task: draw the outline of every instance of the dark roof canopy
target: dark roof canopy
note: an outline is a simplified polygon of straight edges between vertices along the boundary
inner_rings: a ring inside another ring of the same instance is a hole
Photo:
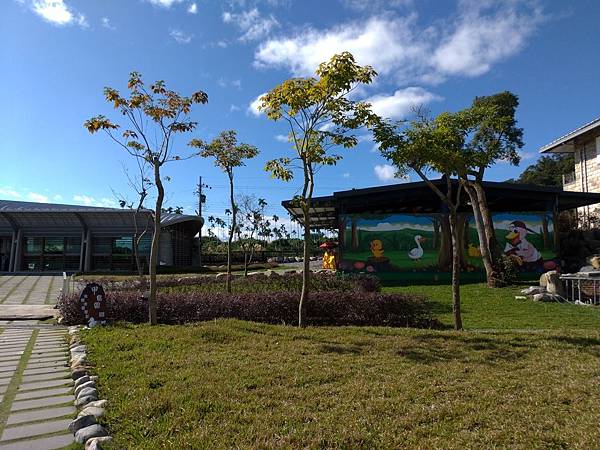
[[[0,200],[0,232],[10,232],[20,228],[26,230],[36,230],[41,231],[49,229],[72,230],[90,229],[95,230],[113,230],[117,231],[135,228],[134,220],[135,210],[114,208],[56,204]],[[199,230],[203,222],[201,217],[167,213],[161,216],[161,226],[166,227],[174,224],[188,221],[194,224]],[[139,211],[143,219],[150,219],[152,211],[148,210]]]
[[[334,192],[332,196],[313,198],[311,212],[315,214],[311,219],[311,227],[337,229],[337,218],[338,214],[381,213],[438,213],[444,211],[444,206],[440,199],[424,181]],[[561,188],[502,182],[482,182],[486,192],[488,204],[492,211],[517,212],[538,211],[567,210],[600,202],[600,194],[564,191]],[[281,203],[297,221],[303,224],[301,208],[290,199]],[[462,210],[468,211],[470,207],[467,194],[463,192],[461,196]],[[446,181],[441,179],[431,181],[444,193],[446,189]],[[453,180],[453,191],[457,190],[458,182]]]

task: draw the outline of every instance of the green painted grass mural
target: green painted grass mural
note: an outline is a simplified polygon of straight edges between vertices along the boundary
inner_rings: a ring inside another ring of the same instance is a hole
[[[445,272],[450,270],[451,260],[451,244],[448,220],[442,215],[403,214],[381,215],[368,214],[366,215],[347,215],[342,217],[344,225],[340,237],[342,259],[339,264],[340,269],[345,271],[376,272]],[[540,272],[556,267],[556,258],[554,246],[554,230],[551,216],[546,213],[497,213],[493,215],[496,235],[501,248],[507,256],[514,260],[518,268],[525,272]],[[461,265],[465,271],[479,271],[483,270],[478,237],[472,215],[464,214],[459,217],[459,227],[461,239]]]

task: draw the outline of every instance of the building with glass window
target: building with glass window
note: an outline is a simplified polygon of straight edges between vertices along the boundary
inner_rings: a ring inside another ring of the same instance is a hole
[[[139,243],[140,261],[146,265],[149,257],[153,223],[151,210],[144,210],[137,213],[133,210],[123,209],[11,201],[0,200],[0,272],[40,272],[47,271],[88,272],[92,271],[127,272],[136,270],[133,248],[134,236],[142,236]],[[182,268],[197,265],[200,259],[195,237],[201,229],[203,221],[200,217],[177,214],[163,214],[161,221],[161,242],[158,261],[161,266]]]

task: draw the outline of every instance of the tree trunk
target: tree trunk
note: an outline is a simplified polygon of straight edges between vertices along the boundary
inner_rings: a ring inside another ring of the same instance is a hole
[[[488,287],[498,287],[497,280],[497,275],[495,271],[490,252],[488,239],[485,231],[484,224],[478,199],[477,193],[473,187],[467,185],[465,188],[469,196],[473,211],[479,242],[479,250],[481,254],[483,264],[486,272],[486,276]]]
[[[247,251],[244,251],[244,277],[247,277],[248,273],[248,258]]]
[[[441,271],[451,270],[452,262],[452,253],[451,234],[451,230],[449,221],[448,216],[444,214],[440,218],[441,235],[440,244],[440,248],[438,254],[438,266]]]
[[[453,311],[455,330],[462,330],[462,323],[460,301],[460,245],[459,238],[460,240],[459,231],[457,225],[457,216],[456,211],[451,211],[449,219],[452,242],[452,297]]]
[[[487,203],[487,199],[483,188],[479,182],[474,182],[473,185],[476,193],[477,201],[481,214],[491,259],[493,267],[497,268],[499,259],[501,255],[500,248],[495,233],[492,216]]]
[[[303,209],[304,227],[304,236],[303,259],[302,289],[299,303],[298,326],[301,327],[306,327],[304,319],[305,315],[305,307],[309,294],[310,272],[310,243],[311,238],[310,229],[310,218],[309,207],[307,206]]]
[[[438,217],[434,216],[432,219],[434,231],[433,236],[432,247],[435,251],[438,248],[440,231],[440,222]]]
[[[357,227],[357,222],[355,217],[353,216],[351,220],[351,245],[353,250],[357,250],[359,246],[358,232]]]
[[[548,217],[545,213],[542,218],[542,230],[543,244],[544,250],[546,250],[550,247],[550,243],[548,225]]]
[[[226,292],[231,293],[232,264],[232,244],[234,233],[236,229],[236,209],[234,196],[233,173],[229,172],[228,175],[229,179],[230,195],[230,202],[232,214],[232,219],[231,226],[229,231],[227,251],[227,267],[226,288]]]
[[[161,214],[164,197],[164,189],[160,175],[160,162],[155,158],[153,162],[155,183],[158,195],[156,200],[154,220],[154,231],[151,245],[150,264],[149,270],[150,276],[149,314],[149,320],[151,325],[157,325],[157,287],[156,278],[161,230]]]

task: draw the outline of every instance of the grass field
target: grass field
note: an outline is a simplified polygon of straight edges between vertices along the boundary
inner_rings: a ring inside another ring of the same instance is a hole
[[[499,289],[489,289],[482,283],[466,284],[461,287],[461,296],[463,320],[465,329],[581,329],[600,330],[600,308],[553,303],[539,303],[528,300],[516,300],[515,296],[520,295],[520,291],[524,286]],[[446,285],[420,285],[416,286],[382,288],[386,292],[406,292],[424,295],[431,299],[436,315],[444,324],[451,326],[453,322],[451,294],[450,287]]]
[[[100,394],[111,402],[105,419],[115,437],[115,448],[520,448],[597,448],[600,441],[600,397],[600,310],[582,307],[515,301],[516,288],[490,290],[481,285],[463,286],[464,318],[467,328],[499,330],[461,332],[405,329],[344,327],[303,329],[227,320],[184,326],[117,326],[93,329],[83,335],[100,380]],[[436,311],[444,323],[451,324],[448,286],[417,286],[385,289],[425,293],[435,300]]]
[[[299,329],[234,321],[220,321],[187,326],[124,326],[92,329],[85,337],[100,380],[100,394],[111,402],[105,419],[115,437],[115,448],[143,449],[148,448],[467,448],[597,448],[600,436],[600,340],[600,332],[591,332],[484,333],[348,327]]]

